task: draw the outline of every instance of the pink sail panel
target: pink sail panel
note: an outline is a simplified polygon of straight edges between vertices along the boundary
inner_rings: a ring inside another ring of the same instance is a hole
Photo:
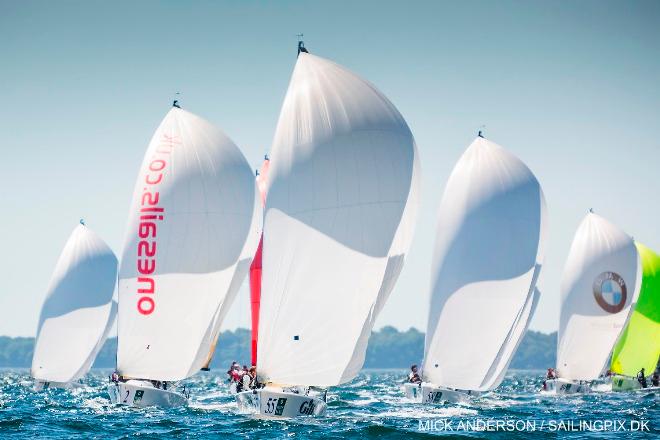
[[[250,288],[252,333],[251,338],[251,365],[256,365],[257,359],[257,352],[259,313],[261,292],[262,264],[263,231],[258,247],[250,268]],[[262,206],[265,206],[267,191],[267,179],[270,161],[267,157],[264,161],[260,174],[256,178],[261,197]]]

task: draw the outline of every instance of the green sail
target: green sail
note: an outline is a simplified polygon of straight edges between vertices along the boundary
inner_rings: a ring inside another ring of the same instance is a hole
[[[642,281],[640,293],[634,310],[623,333],[614,348],[612,356],[611,369],[613,373],[629,376],[635,376],[640,369],[644,367],[648,375],[654,371],[660,355],[660,256],[642,244],[635,242],[642,266]]]

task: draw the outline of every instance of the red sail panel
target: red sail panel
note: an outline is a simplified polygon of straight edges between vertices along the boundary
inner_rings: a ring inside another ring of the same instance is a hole
[[[261,291],[262,265],[263,231],[257,250],[250,267],[250,286],[252,335],[251,340],[251,364],[256,366],[257,360],[257,348],[258,334],[259,314]],[[261,172],[257,177],[257,183],[261,196],[262,206],[265,206],[267,190],[267,179],[269,167],[269,160],[267,157],[262,166]]]
[[[259,325],[259,312],[261,288],[262,264],[263,233],[255,255],[250,267],[250,287],[251,309],[252,338],[251,339],[251,351],[252,355],[251,359],[252,365],[256,365],[257,359],[258,323]]]

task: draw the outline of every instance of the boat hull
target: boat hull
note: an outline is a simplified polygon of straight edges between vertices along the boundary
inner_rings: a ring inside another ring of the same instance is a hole
[[[624,376],[620,375],[616,375],[611,378],[612,387],[612,391],[623,391],[621,392],[630,391],[657,391],[660,387],[653,386],[651,382],[651,377],[647,378],[647,387],[643,388],[639,381],[634,377]]]
[[[421,403],[422,399],[422,390],[421,383],[416,384],[414,383],[405,383],[403,386],[403,391],[407,399],[412,400],[416,402]]]
[[[549,392],[553,392],[557,394],[573,394],[588,393],[592,392],[591,385],[585,382],[577,382],[559,378],[560,379],[547,379],[545,382],[545,391]]]
[[[414,384],[410,383],[406,383],[403,387],[406,398],[425,404],[458,403],[469,403],[483,394],[481,392],[466,390],[455,390],[439,386],[429,383]]]
[[[108,392],[110,397],[111,403],[115,404],[142,407],[154,406],[163,407],[176,407],[188,405],[188,400],[185,395],[175,391],[156,388],[149,381],[135,380],[130,380],[126,382],[112,383],[108,384]]]
[[[612,377],[612,391],[630,391],[642,389],[642,386],[636,378],[625,376],[616,375]]]
[[[328,405],[320,396],[311,396],[287,391],[277,388],[263,388],[265,389],[252,390],[241,392],[236,394],[236,400],[238,404],[240,412],[254,414],[266,418],[291,418],[309,416],[324,416]]]
[[[426,404],[449,403],[470,403],[480,396],[482,393],[476,391],[466,390],[455,390],[437,386],[432,384],[422,383],[422,403]]]

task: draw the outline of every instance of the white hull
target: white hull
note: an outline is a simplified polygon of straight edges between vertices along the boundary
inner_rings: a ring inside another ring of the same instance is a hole
[[[592,392],[591,385],[590,383],[584,382],[572,381],[564,379],[558,378],[560,379],[547,379],[545,382],[545,386],[544,391],[553,392],[557,394],[561,394],[565,395],[569,394],[588,393]]]
[[[424,382],[421,384],[416,384],[408,383],[404,384],[404,391],[406,398],[422,403],[427,404],[456,403],[470,403],[484,393],[468,390],[455,390]]]
[[[305,416],[321,416],[325,415],[327,406],[322,395],[310,395],[300,394],[274,387],[269,387],[261,389],[245,391],[236,394],[236,400],[238,404],[240,412],[255,414],[261,417],[268,418],[291,418]]]
[[[422,399],[422,392],[421,383],[417,384],[411,383],[405,383],[403,386],[403,391],[407,399],[412,400],[416,402],[421,403]]]
[[[111,403],[125,405],[140,407],[154,406],[165,407],[173,407],[184,406],[188,404],[188,399],[184,394],[171,390],[156,389],[150,381],[142,380],[129,380],[126,382],[112,383],[108,384],[108,392],[110,396]]]

